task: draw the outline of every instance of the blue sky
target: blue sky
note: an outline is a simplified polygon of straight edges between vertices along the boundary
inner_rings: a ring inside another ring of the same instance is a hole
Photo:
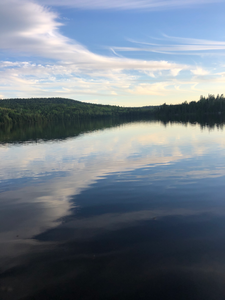
[[[224,94],[225,87],[225,0],[219,0],[120,0],[53,0],[0,0],[0,98],[25,97],[65,97],[93,103],[112,104],[123,106],[135,106],[179,103],[186,101],[198,100],[200,95],[217,94]]]

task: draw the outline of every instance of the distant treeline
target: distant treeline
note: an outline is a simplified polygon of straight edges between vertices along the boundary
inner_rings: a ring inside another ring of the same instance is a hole
[[[223,95],[224,94],[215,96],[210,94],[209,94],[207,98],[201,96],[199,101],[193,101],[189,103],[188,104],[186,100],[184,103],[175,105],[168,105],[164,104],[158,107],[157,112],[160,115],[170,116],[179,115],[187,115],[196,114],[200,115],[207,114],[220,114],[225,113],[225,99]]]
[[[23,123],[34,124],[39,122],[60,121],[70,121],[78,119],[115,116],[123,116],[143,114],[143,108],[130,108],[115,106],[86,103],[74,100],[61,98],[31,98],[29,99],[14,99],[0,100],[0,124],[7,124],[11,123],[16,124],[25,124]],[[150,113],[152,109],[151,107],[145,109],[145,113]]]
[[[182,116],[194,114],[221,114],[225,113],[225,98],[221,95],[213,96],[215,95],[210,95],[206,98],[201,96],[199,101],[193,101],[189,103],[185,102],[181,104],[173,105],[168,105],[164,104],[160,106],[134,107],[125,107],[105,105],[86,103],[74,100],[61,98],[42,98],[20,99],[14,99],[0,100],[0,125],[13,124],[13,125],[20,124],[28,124],[47,123],[51,121],[72,121],[80,119],[85,119],[103,117],[116,117],[120,116],[133,117],[163,116],[161,117],[170,116]]]

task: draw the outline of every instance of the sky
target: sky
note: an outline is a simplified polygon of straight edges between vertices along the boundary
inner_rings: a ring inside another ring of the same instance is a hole
[[[53,97],[61,97],[74,99],[86,102],[124,106],[139,106],[181,103],[185,101],[198,101],[201,95],[206,96],[210,94],[225,94],[225,0],[81,0],[0,0],[0,98]]]

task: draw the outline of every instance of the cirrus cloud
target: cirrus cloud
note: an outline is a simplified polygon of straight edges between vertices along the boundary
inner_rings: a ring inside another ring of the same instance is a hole
[[[151,70],[155,71],[159,70],[186,69],[187,66],[166,61],[150,61],[118,57],[109,57],[96,54],[88,50],[87,48],[64,36],[59,31],[60,24],[57,20],[58,15],[37,4],[29,1],[18,1],[14,0],[4,1],[0,3],[0,28],[3,28],[0,33],[0,48],[4,50],[9,50],[13,52],[29,55],[36,55],[66,62],[70,64],[74,64],[81,69],[100,69],[105,70],[109,69],[144,70]],[[13,4],[14,10],[10,9]]]
[[[107,0],[63,0],[65,1],[57,0],[39,0],[39,3],[55,6],[67,6],[82,9],[113,9],[122,10],[143,9],[154,10],[185,7],[199,5],[203,5],[209,3],[222,2],[222,0],[159,0],[138,0],[140,1],[134,0],[113,0],[115,1]]]
[[[74,40],[67,37],[61,33],[60,29],[63,25],[57,13],[43,5],[51,2],[43,1],[35,2],[28,0],[0,0],[0,49],[3,54],[7,54],[7,59],[0,61],[0,79],[1,97],[34,97],[59,95],[89,101],[92,97],[105,96],[113,98],[126,97],[126,104],[131,100],[131,96],[145,95],[148,102],[147,96],[152,95],[166,97],[171,90],[180,92],[182,86],[184,94],[190,85],[198,86],[199,79],[203,80],[204,70],[199,68],[196,63],[194,67],[183,63],[178,63],[165,59],[140,59],[121,56],[117,56],[114,50],[119,50],[123,48],[112,48],[112,55],[102,55],[92,52],[88,48]],[[157,3],[155,1],[129,1],[138,6]],[[194,82],[184,77],[177,81],[180,74],[194,75]],[[103,2],[91,1],[82,2],[89,7],[90,3],[101,6]],[[215,80],[220,83],[222,76],[217,72]],[[203,44],[192,40],[192,44],[197,48]],[[177,51],[182,52],[184,49],[169,47],[173,52]],[[213,47],[223,47],[225,45],[216,43]],[[160,51],[159,45],[155,45],[155,52]],[[125,6],[127,2],[122,0],[120,4]],[[186,3],[192,3],[192,1],[182,1],[182,5]],[[119,4],[119,2],[112,2],[111,6]],[[168,4],[175,3],[175,1],[167,1]],[[121,104],[117,100],[112,104]],[[109,7],[111,2],[105,1]],[[72,3],[67,0],[64,4]],[[75,3],[82,4],[78,1],[73,1]],[[60,3],[55,0],[55,4]],[[203,46],[208,48],[208,44]],[[181,46],[186,49],[186,45]],[[86,94],[86,98],[81,97]]]

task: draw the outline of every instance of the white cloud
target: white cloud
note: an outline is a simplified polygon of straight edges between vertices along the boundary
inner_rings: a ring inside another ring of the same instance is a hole
[[[164,38],[161,39],[159,38],[155,40],[160,40],[164,42],[164,43],[158,43],[142,42],[129,39],[130,42],[139,45],[139,47],[110,47],[111,51],[128,52],[155,52],[167,54],[172,54],[176,53],[188,55],[186,54],[192,54],[193,51],[196,54],[202,54],[202,52],[217,51],[225,50],[225,42],[221,41],[216,41],[200,39],[174,37],[172,37],[165,35],[164,34]],[[166,45],[165,42],[166,40]]]
[[[180,72],[181,71],[183,70],[178,68],[177,69],[175,68],[171,70],[171,72],[172,76],[176,77]]]
[[[223,93],[224,87],[224,76],[221,74],[202,76],[206,74],[204,69],[197,67],[192,69],[193,78],[179,78],[171,76],[169,71],[155,72],[156,76],[146,79],[141,78],[140,72],[132,73],[119,70],[90,70],[83,73],[79,70],[75,64],[66,64],[58,62],[50,64],[35,64],[31,62],[15,62],[11,63],[7,62],[0,62],[0,80],[1,98],[14,97],[48,97],[55,96],[66,97],[83,100],[89,102],[99,96],[98,103],[104,103],[103,99],[107,99],[107,103],[120,105],[122,100],[127,102],[129,98],[129,105],[150,105],[150,98],[142,99],[142,97],[154,95],[160,97],[158,101],[154,96],[154,104],[161,104],[167,96],[167,102],[170,96],[173,102],[179,102],[182,97],[188,93],[190,100],[198,99],[199,93],[204,95],[204,90],[211,93]],[[196,91],[196,96],[191,95],[191,91]],[[140,96],[138,103],[137,96]],[[132,100],[131,96],[136,97]],[[216,85],[212,91],[212,87]]]
[[[14,62],[8,60],[0,62],[0,83],[2,94],[10,90],[17,97],[32,94],[33,96],[50,95],[56,92],[64,96],[79,95],[105,95],[114,97],[119,94],[126,93],[130,94],[130,90],[135,90],[140,82],[135,82],[141,76],[148,74],[154,78],[154,73],[166,75],[171,74],[176,77],[181,70],[191,68],[186,65],[170,62],[163,60],[157,61],[136,59],[120,57],[100,55],[93,53],[83,46],[59,33],[59,29],[62,24],[57,21],[57,14],[38,4],[27,0],[1,0],[0,5],[0,49],[9,53],[14,53],[18,56],[27,55],[48,59],[49,63],[33,63],[32,61]],[[148,87],[148,94],[155,94],[155,90],[151,92]]]
[[[140,1],[134,0],[113,0],[115,1],[109,0],[63,0],[65,1],[57,0],[39,0],[39,3],[56,6],[67,6],[82,9],[117,9],[121,10],[144,9],[155,10],[161,9],[186,7],[190,6],[194,6],[199,4],[203,5],[209,3],[222,2],[222,0],[159,0],[138,0]]]
[[[140,84],[135,86],[134,88],[128,90],[131,94],[140,95],[165,95],[166,89],[172,83],[166,82],[160,82],[151,84],[145,83],[140,83]]]
[[[201,76],[207,75],[210,73],[208,71],[203,69],[204,68],[198,67],[195,69],[191,70],[191,71],[194,75]]]
[[[217,75],[222,75],[220,76],[225,77],[225,72],[219,72],[221,73],[217,73]]]
[[[176,81],[174,77],[178,77],[182,70],[192,70],[192,74],[201,75],[205,70],[164,60],[158,61],[128,58],[117,56],[113,52],[112,56],[105,56],[96,54],[90,51],[84,46],[60,34],[60,27],[64,25],[59,23],[57,14],[49,9],[37,3],[26,0],[0,0],[0,49],[6,52],[8,57],[12,54],[17,56],[17,61],[0,61],[0,77],[1,97],[53,96],[57,95],[80,99],[79,95],[87,95],[87,98],[82,100],[90,99],[89,94],[95,97],[102,96],[108,96],[114,99],[125,96],[130,99],[131,95],[137,95],[139,91],[141,95],[168,95],[168,88],[176,91],[177,86],[183,88],[198,83],[195,77],[194,82],[190,80]],[[171,37],[164,37],[172,41],[187,44],[166,46],[157,44],[149,44],[145,51],[158,51],[167,50],[160,48],[167,47],[173,53],[179,49],[180,53],[189,47],[225,47],[223,43],[189,39],[182,39]],[[22,63],[18,58],[24,55],[31,57]],[[31,58],[39,56],[40,63],[34,63]],[[221,80],[222,76],[217,72],[217,76],[214,80]],[[144,51],[143,43],[138,43],[143,47],[135,48]],[[135,5],[141,5],[145,2],[138,1]],[[82,2],[89,6],[91,2]],[[122,1],[121,5],[127,3]],[[108,6],[110,2],[105,2]],[[171,4],[172,0],[167,2]]]
[[[165,34],[164,33],[164,37],[165,37],[176,42],[184,44],[202,45],[216,45],[225,46],[225,42],[221,41],[215,41],[202,39],[190,38],[185,38],[179,37],[169,36]]]
[[[39,5],[28,1],[4,0],[0,4],[0,28],[5,29],[0,31],[0,48],[5,50],[16,51],[16,53],[24,53],[30,55],[36,55],[53,59],[66,61],[69,65],[73,64],[81,70],[93,70],[97,69],[106,70],[111,69],[124,70],[168,70],[180,68],[187,68],[187,66],[165,61],[149,61],[116,57],[108,57],[95,54],[91,52],[83,46],[68,38],[60,34],[58,30],[61,24],[56,21],[58,15]],[[13,4],[13,11],[11,8]]]

